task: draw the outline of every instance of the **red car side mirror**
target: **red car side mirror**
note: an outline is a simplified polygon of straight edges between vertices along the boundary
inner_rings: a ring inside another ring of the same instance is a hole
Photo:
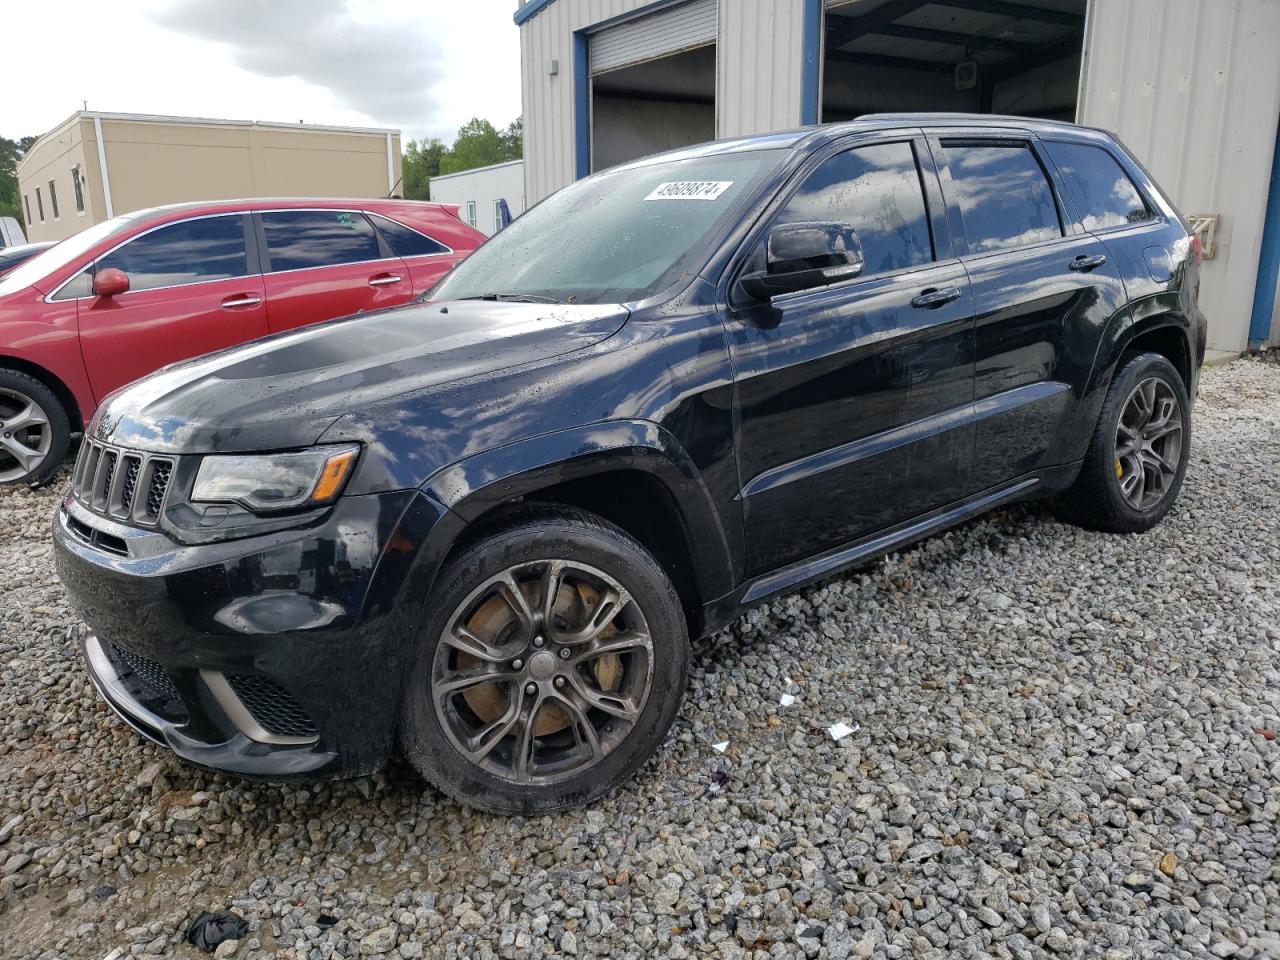
[[[127,292],[130,288],[130,282],[128,276],[122,271],[116,268],[105,268],[96,272],[93,284],[93,291],[98,297],[110,298]]]

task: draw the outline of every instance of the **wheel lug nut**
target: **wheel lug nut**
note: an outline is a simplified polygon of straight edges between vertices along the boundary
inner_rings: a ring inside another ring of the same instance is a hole
[[[523,660],[518,658],[513,661],[512,665],[513,669],[520,670],[523,666]]]
[[[544,638],[540,636],[535,636],[533,640],[533,645],[536,647],[542,647],[545,642]]]
[[[526,685],[526,693],[532,695],[537,693],[537,687],[536,683],[531,682]]]
[[[563,676],[557,676],[554,681],[554,685],[558,688],[564,688],[566,681]]]
[[[568,660],[571,655],[571,651],[567,648],[562,648],[559,653],[560,658]]]

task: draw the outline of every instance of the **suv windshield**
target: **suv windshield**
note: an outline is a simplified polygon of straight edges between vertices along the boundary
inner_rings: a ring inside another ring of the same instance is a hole
[[[774,149],[669,160],[607,172],[573,184],[534,207],[464,260],[429,296],[435,301],[488,297],[535,298],[574,303],[608,303],[643,299],[663,289],[698,251],[787,151]]]

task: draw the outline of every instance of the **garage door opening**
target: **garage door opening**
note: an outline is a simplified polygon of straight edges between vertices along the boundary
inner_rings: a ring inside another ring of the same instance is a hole
[[[1011,114],[1066,121],[1075,120],[1082,57],[1086,0],[853,0],[827,8],[821,120],[830,123],[874,112],[943,111]]]
[[[657,152],[715,139],[716,31],[716,0],[694,0],[600,31],[590,38],[591,96],[591,170],[596,171]]]

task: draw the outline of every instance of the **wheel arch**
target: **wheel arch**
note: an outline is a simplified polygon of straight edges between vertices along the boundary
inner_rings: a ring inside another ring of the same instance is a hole
[[[1189,319],[1179,311],[1155,298],[1118,314],[1102,337],[1095,363],[1095,377],[1100,377],[1103,385],[1108,384],[1125,355],[1140,351],[1156,352],[1170,360],[1181,375],[1188,392],[1192,391],[1199,359],[1195,354],[1192,342],[1192,325]]]
[[[650,551],[671,579],[681,599],[692,637],[704,630],[704,605],[733,589],[733,554],[719,515],[697,469],[682,446],[659,425],[648,421],[614,421],[577,428],[500,447],[468,458],[432,475],[421,490],[462,518],[472,531],[500,521],[505,510],[539,501],[583,508],[622,528]]]
[[[1122,362],[1125,357],[1140,353],[1150,352],[1158,354],[1168,359],[1178,372],[1189,394],[1192,390],[1194,370],[1190,343],[1185,329],[1172,317],[1165,322],[1156,324],[1140,331],[1136,331],[1122,341],[1116,356],[1117,363]]]
[[[56,396],[66,412],[73,433],[83,431],[85,423],[82,412],[73,392],[62,379],[50,370],[38,364],[10,354],[0,354],[0,369],[9,369],[26,374],[41,382]]]

